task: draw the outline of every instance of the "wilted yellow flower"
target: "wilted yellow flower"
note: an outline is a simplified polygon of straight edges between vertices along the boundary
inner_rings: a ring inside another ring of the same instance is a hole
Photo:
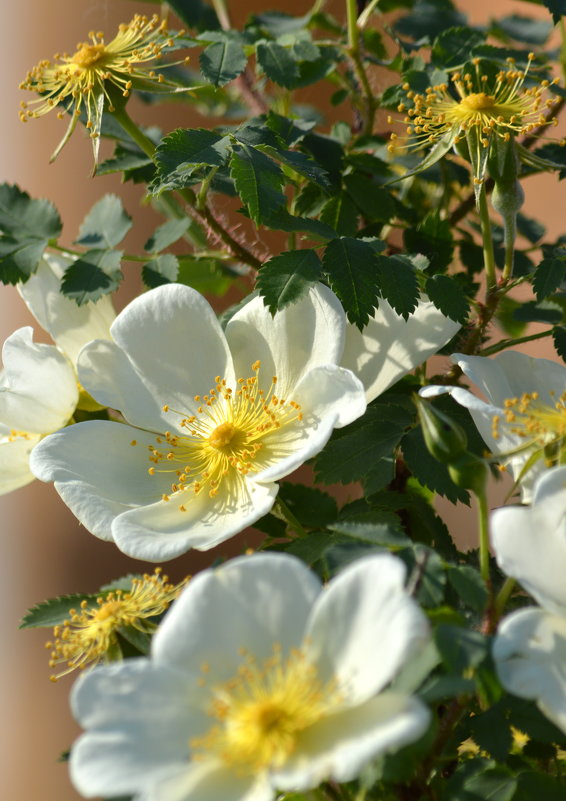
[[[72,133],[83,110],[86,116],[86,126],[93,140],[96,161],[97,146],[96,141],[100,135],[103,110],[114,111],[113,98],[128,97],[133,88],[149,91],[182,91],[186,88],[164,79],[163,75],[149,68],[149,63],[159,61],[163,54],[176,46],[176,41],[183,32],[168,33],[165,21],[154,14],[151,18],[137,14],[129,23],[120,25],[116,37],[106,45],[103,33],[91,31],[88,36],[90,41],[78,43],[75,54],[55,54],[56,64],[44,59],[31,69],[19,88],[40,93],[39,98],[28,103],[22,101],[20,115],[22,121],[42,116],[59,106],[58,116],[63,119],[66,109],[72,116],[66,133],[54,153],[51,160],[56,157]]]
[[[404,139],[392,132],[388,148],[391,153],[399,149],[419,149],[427,145],[439,143],[436,158],[426,163],[427,167],[443,156],[452,145],[462,140],[471,132],[475,132],[474,142],[478,148],[489,148],[494,136],[509,141],[513,136],[529,134],[541,126],[556,125],[558,121],[543,114],[559,102],[559,97],[545,98],[546,90],[558,80],[544,80],[526,88],[525,83],[534,54],[530,52],[525,70],[518,70],[513,59],[507,59],[507,67],[494,73],[479,59],[472,59],[473,70],[452,73],[449,82],[427,88],[425,94],[412,91],[408,83],[403,85],[409,103],[400,103],[396,111],[406,114],[402,120],[407,126]],[[390,116],[387,120],[392,124],[395,120]],[[445,147],[441,147],[441,139]]]
[[[50,677],[54,681],[71,672],[106,659],[117,642],[117,634],[122,627],[130,627],[150,635],[156,628],[156,623],[151,619],[164,613],[180,592],[187,580],[175,585],[168,583],[168,577],[161,574],[161,568],[156,568],[154,574],[132,579],[132,585],[129,591],[115,590],[97,598],[95,604],[89,604],[86,600],[81,603],[80,610],[70,609],[68,620],[54,628],[54,641],[45,644],[51,651],[50,668],[65,665],[61,671]]]

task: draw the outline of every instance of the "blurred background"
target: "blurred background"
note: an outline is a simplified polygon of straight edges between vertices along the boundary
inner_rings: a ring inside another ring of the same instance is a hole
[[[0,499],[0,632],[4,653],[0,668],[0,702],[4,732],[0,754],[0,769],[5,797],[19,801],[76,801],[79,797],[69,785],[66,766],[56,761],[79,732],[68,711],[68,695],[73,678],[49,683],[48,653],[43,647],[50,634],[47,630],[18,631],[18,622],[28,607],[53,596],[81,591],[89,592],[124,573],[147,570],[148,566],[123,556],[112,544],[101,542],[79,527],[51,486],[36,482]],[[22,125],[17,114],[20,101],[28,96],[17,88],[33,64],[62,50],[72,51],[76,42],[84,40],[89,30],[103,30],[110,40],[120,22],[128,21],[135,12],[153,14],[155,5],[124,0],[3,0],[0,33],[0,96],[3,106],[0,140],[0,181],[15,182],[33,197],[46,197],[56,205],[64,221],[63,244],[72,244],[85,213],[104,193],[117,192],[136,222],[125,243],[129,251],[138,252],[161,219],[142,200],[141,190],[130,184],[122,185],[116,176],[89,177],[92,159],[90,140],[78,129],[54,164],[47,163],[66,126],[54,113]],[[528,179],[526,211],[542,219],[552,235],[564,222],[564,195],[555,177],[547,175]],[[133,99],[129,109],[135,120],[146,124],[157,123],[166,132],[176,127],[195,127],[207,123],[187,106],[172,104],[147,108]],[[50,341],[42,333],[13,288],[0,286],[0,342],[21,325],[35,325],[37,340]],[[492,14],[545,14],[543,9],[510,0],[467,0],[459,4],[473,22],[486,22]],[[306,13],[312,3],[308,0],[240,0],[230,3],[236,25],[250,13],[274,8],[294,14]],[[193,552],[167,565],[168,574],[176,580],[209,564],[216,555]],[[118,310],[141,290],[137,270],[130,275],[126,266],[126,279],[115,300]],[[255,542],[253,534],[247,534],[219,548],[222,554],[237,553]],[[530,354],[557,358],[547,340],[525,347]],[[466,542],[472,536],[473,518],[468,514],[465,525],[458,509],[458,528]],[[342,0],[328,0],[327,10],[344,17]],[[390,77],[374,75],[376,92],[381,90]],[[441,514],[455,511],[447,505],[440,504]],[[304,91],[303,101],[309,102],[309,90]],[[336,114],[327,102],[323,110]],[[320,101],[320,89],[315,87],[316,101]]]

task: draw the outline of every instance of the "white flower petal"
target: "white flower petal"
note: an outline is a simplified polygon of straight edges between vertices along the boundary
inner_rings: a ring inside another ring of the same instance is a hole
[[[320,583],[311,571],[298,559],[282,554],[259,554],[235,559],[223,566],[205,571],[194,577],[170,610],[153,639],[152,652],[156,663],[182,668],[189,667],[200,669],[203,662],[209,665],[211,682],[221,682],[233,678],[242,662],[242,648],[254,655],[259,663],[271,656],[274,643],[280,643],[284,656],[291,648],[300,647],[309,611],[320,590]]]
[[[334,679],[345,704],[352,705],[365,701],[388,684],[412,655],[423,646],[430,636],[426,617],[404,588],[405,568],[402,562],[389,554],[379,554],[354,563],[332,580],[315,604],[307,629],[308,653],[318,667],[322,682]]]
[[[124,424],[104,421],[90,421],[71,426],[42,440],[32,452],[30,467],[35,476],[44,481],[55,481],[57,489],[65,501],[87,529],[103,539],[111,538],[109,526],[114,516],[128,507],[157,501],[170,487],[171,480],[168,474],[149,475],[148,445],[155,443],[155,437],[150,433],[138,430]],[[134,447],[132,441],[138,442]]]
[[[75,374],[68,359],[55,346],[33,343],[33,331],[29,326],[19,329],[7,338],[2,349],[2,357],[4,368],[0,381],[0,419],[4,425],[17,430],[41,434],[57,430],[65,425],[74,412],[78,398],[78,391]]]
[[[406,321],[394,311],[387,301],[380,299],[378,308],[362,332],[355,326],[349,325],[346,332],[346,341],[341,365],[351,370],[359,377],[364,385],[368,402],[377,397],[410,371],[425,361],[447,343],[460,329],[461,325],[446,317],[427,299],[423,297],[414,313]]]
[[[186,414],[195,412],[194,394],[205,394],[216,385],[215,376],[225,377],[230,387],[234,382],[232,359],[224,334],[211,307],[199,293],[185,285],[169,284],[157,288],[133,300],[117,317],[111,328],[112,338],[126,353],[149,391],[163,404],[168,404]]]
[[[101,795],[107,797],[140,791],[164,770],[175,766],[185,770],[190,750],[188,740],[204,732],[209,724],[207,716],[193,703],[196,677],[169,670],[163,666],[156,667],[148,659],[132,659],[125,662],[90,670],[79,679],[73,688],[71,699],[73,714],[88,732],[79,739],[72,749],[70,767],[73,784],[86,797]],[[145,700],[139,704],[131,704],[132,694],[138,694]]]
[[[566,734],[566,616],[557,617],[541,609],[529,608],[510,614],[500,625],[493,647],[493,653],[499,677],[504,687],[513,694],[536,702],[541,711]]]
[[[161,777],[139,797],[139,801],[191,801],[195,799],[199,801],[270,801],[275,795],[264,774],[257,777],[248,775],[240,776],[221,763],[208,758],[203,762],[194,762],[166,776]]]
[[[112,531],[115,542],[122,551],[132,557],[152,561],[161,561],[173,558],[191,549],[208,550],[243,530],[268,512],[273,505],[278,489],[276,484],[255,485],[250,482],[240,481],[238,492],[230,495],[222,484],[217,495],[212,500],[205,489],[197,496],[189,490],[171,495],[170,501],[146,502],[135,509],[129,510],[114,520]],[[186,511],[179,509],[182,504]]]
[[[251,366],[257,359],[261,361],[260,380],[269,383],[275,374],[278,378],[278,390],[288,396],[304,375],[316,366],[339,363],[342,355],[346,322],[344,311],[334,293],[322,284],[318,284],[296,303],[286,307],[272,317],[261,297],[254,298],[235,314],[226,327],[226,336],[233,354],[237,376],[244,378],[250,375]]]
[[[330,365],[315,368],[305,375],[290,398],[300,404],[303,420],[278,429],[265,438],[265,449],[274,453],[271,465],[257,474],[250,476],[251,480],[260,483],[277,480],[287,475],[321,450],[329,439],[334,428],[346,425],[363,414],[366,405],[362,383],[350,371]]]
[[[327,778],[342,783],[356,778],[365,765],[381,754],[396,750],[416,740],[424,734],[430,722],[430,711],[416,698],[386,692],[360,705],[326,717],[300,735],[295,752],[287,761],[284,767],[273,772],[272,779],[274,785],[284,790],[305,790],[315,787]]]
[[[566,367],[554,361],[530,356],[516,351],[508,350],[491,359],[480,357],[474,357],[456,353],[451,357],[495,406],[502,406],[505,399],[519,397],[526,392],[538,391],[541,402],[550,403],[564,392],[566,385]]]
[[[14,438],[5,427],[0,426],[0,496],[31,483],[35,478],[29,467],[30,452],[40,439],[39,435],[27,435]]]
[[[101,405],[119,410],[131,424],[150,430],[161,432],[173,428],[162,408],[164,401],[151,392],[134,368],[124,351],[113,342],[107,342],[99,340],[89,344],[81,351],[78,362],[78,373],[81,384]]]
[[[566,615],[566,583],[564,579],[564,567],[566,563],[566,467],[559,467],[547,472],[536,484],[533,507],[506,507],[495,510],[491,515],[491,538],[498,564],[507,575],[514,578],[543,606],[554,613]]]
[[[105,296],[95,303],[87,303],[79,307],[75,301],[63,296],[60,291],[61,279],[66,268],[73,263],[73,259],[46,253],[37,270],[25,284],[19,284],[18,289],[27,306],[43,328],[48,332],[56,343],[76,365],[79,350],[92,339],[110,339],[109,329],[115,315],[109,295]]]

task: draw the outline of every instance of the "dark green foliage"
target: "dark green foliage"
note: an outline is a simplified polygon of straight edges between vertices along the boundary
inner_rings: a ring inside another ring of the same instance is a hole
[[[27,280],[36,269],[45,248],[51,239],[55,239],[61,234],[62,224],[58,213],[53,205],[46,200],[31,199],[29,195],[16,186],[3,183],[0,187],[0,281],[6,284],[13,284]]]
[[[427,280],[425,292],[437,308],[446,316],[458,322],[465,323],[469,313],[469,304],[461,285],[452,278],[445,275],[434,275]]]
[[[324,269],[328,276],[332,288],[340,299],[346,311],[349,320],[361,329],[368,321],[378,303],[378,296],[380,281],[375,254],[370,245],[360,240],[348,237],[333,240],[328,244],[323,259]]]
[[[122,273],[120,268],[121,256],[120,251],[106,250],[89,250],[66,269],[62,282],[61,289],[64,295],[75,300],[79,306],[90,301],[95,301],[104,295],[115,291],[122,279]]]
[[[199,61],[202,73],[207,80],[217,87],[223,86],[240,75],[246,66],[247,60],[240,37],[223,34],[221,40],[213,42],[201,53]]]
[[[149,288],[153,288],[163,284],[172,282],[177,280],[179,267],[178,260],[176,256],[172,254],[159,254],[153,259],[145,264],[142,269],[142,277],[145,285]]]
[[[418,278],[414,266],[406,256],[377,256],[378,280],[381,294],[386,299],[399,315],[406,319],[413,313],[417,306],[420,293]]]
[[[311,250],[285,251],[264,264],[258,277],[257,287],[267,306],[272,314],[290,304],[295,302],[313,285],[320,279],[322,265],[315,251]]]
[[[106,195],[95,204],[86,216],[81,224],[78,237],[75,242],[90,249],[111,249],[120,243],[132,226],[131,217],[125,212],[120,198],[114,195]]]
[[[280,168],[270,159],[254,147],[244,144],[234,146],[230,162],[231,174],[241,199],[245,203],[251,218],[258,225],[269,219],[272,214],[285,206],[285,197],[281,190],[284,178]]]

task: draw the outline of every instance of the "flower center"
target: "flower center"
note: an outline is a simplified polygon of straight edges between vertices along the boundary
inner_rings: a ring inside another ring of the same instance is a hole
[[[504,410],[504,419],[508,426],[510,433],[537,443],[550,454],[549,446],[563,442],[566,438],[566,391],[561,395],[553,406],[540,403],[538,392],[525,393],[520,397],[506,399],[503,404]],[[501,415],[495,415],[492,420],[492,434],[495,440],[500,436],[499,430],[501,419]]]
[[[150,476],[159,473],[171,473],[175,476],[170,489],[176,498],[186,502],[186,497],[180,494],[190,491],[194,497],[206,489],[210,497],[216,496],[221,487],[229,493],[238,491],[239,482],[249,473],[261,470],[281,456],[293,438],[301,434],[293,424],[303,419],[300,405],[294,401],[279,397],[275,393],[277,377],[273,376],[268,391],[260,388],[258,377],[261,364],[258,360],[252,366],[253,376],[237,380],[235,391],[227,385],[227,380],[217,376],[215,386],[206,395],[193,397],[197,404],[196,414],[189,415],[165,405],[162,410],[180,416],[177,426],[183,433],[166,432],[156,438],[156,445],[149,445]],[[169,501],[171,496],[163,493],[162,500]],[[182,502],[178,509],[187,511]]]
[[[105,46],[102,44],[94,44],[83,43],[72,57],[70,62],[82,68],[87,68],[101,60],[105,53]]]
[[[154,574],[132,579],[132,586],[130,591],[116,590],[96,599],[93,604],[83,599],[79,610],[69,609],[69,618],[62,624],[54,628],[55,641],[45,644],[51,651],[50,668],[65,664],[64,670],[50,677],[54,681],[76,669],[82,669],[87,665],[105,658],[110,650],[117,645],[117,633],[122,626],[132,627],[144,633],[151,633],[157,626],[151,619],[165,612],[169,605],[178,595],[184,583],[173,585],[168,582],[167,576],[161,576],[161,568],[156,568]]]
[[[320,681],[315,667],[306,660],[302,652],[294,650],[286,661],[282,659],[280,646],[275,644],[272,656],[260,667],[253,656],[244,653],[244,661],[235,677],[222,686],[211,688],[212,698],[208,714],[216,721],[206,735],[192,740],[190,744],[197,758],[214,754],[241,774],[249,774],[268,767],[275,768],[282,766],[295,750],[300,733],[320,720],[339,701],[333,681],[323,685]],[[206,664],[202,669],[205,674],[209,671]],[[200,682],[206,685],[206,677]]]
[[[460,106],[469,111],[476,111],[490,109],[495,106],[495,98],[485,93],[472,93],[463,98],[460,102]]]

